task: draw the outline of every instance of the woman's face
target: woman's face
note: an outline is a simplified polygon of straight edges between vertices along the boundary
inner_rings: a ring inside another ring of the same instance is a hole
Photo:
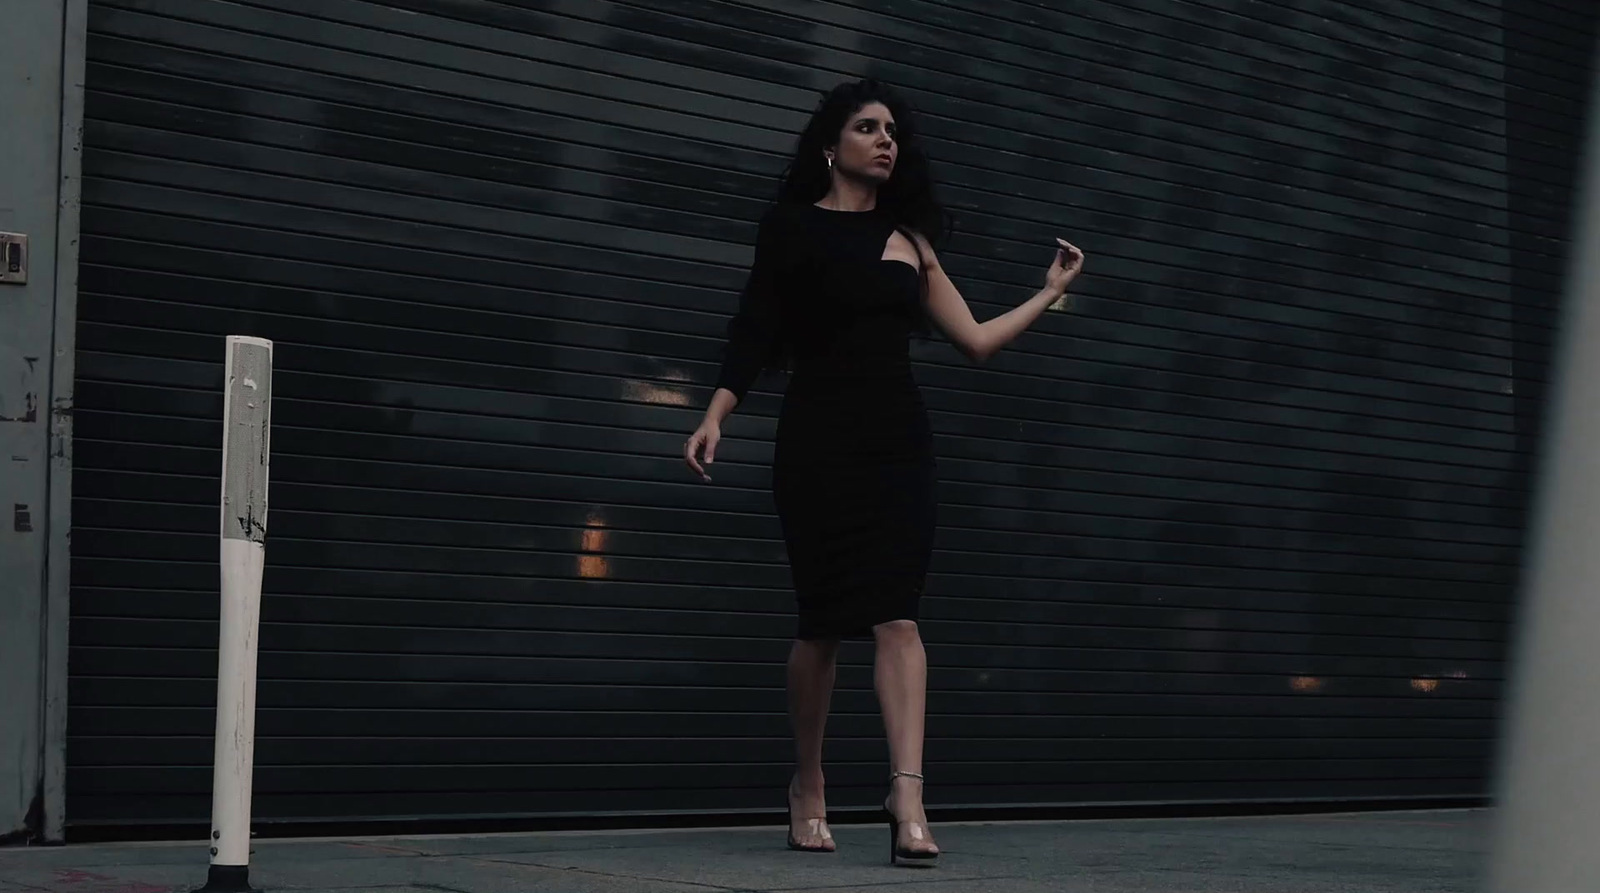
[[[848,118],[832,154],[835,171],[855,179],[881,183],[890,178],[898,156],[897,130],[892,114],[883,104],[874,102],[862,107]]]

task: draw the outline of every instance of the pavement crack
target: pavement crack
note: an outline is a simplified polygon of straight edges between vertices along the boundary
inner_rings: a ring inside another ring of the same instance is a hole
[[[738,888],[692,881],[646,875],[638,875],[603,871],[572,866],[553,865],[540,862],[496,859],[479,856],[466,860],[489,864],[542,868],[553,871],[569,872],[605,878],[634,880],[676,884],[695,887],[727,893],[752,893]]]
[[[395,855],[414,856],[428,855],[425,850],[397,846],[389,844],[385,844],[362,841],[346,841],[343,845],[350,848],[376,851]]]
[[[809,885],[804,887],[764,888],[759,893],[797,893],[838,889],[892,888],[923,884],[934,881],[952,884],[958,883],[985,884],[995,881],[1022,880],[1028,879],[1028,875],[989,875],[981,877],[943,877],[874,882],[856,882],[826,885]]]

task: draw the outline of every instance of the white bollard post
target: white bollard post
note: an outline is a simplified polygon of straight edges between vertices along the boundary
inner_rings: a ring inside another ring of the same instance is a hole
[[[226,360],[221,502],[221,605],[210,863],[205,893],[240,893],[251,890],[248,876],[252,790],[258,632],[266,530],[270,429],[272,342],[258,338],[231,336],[226,339]]]

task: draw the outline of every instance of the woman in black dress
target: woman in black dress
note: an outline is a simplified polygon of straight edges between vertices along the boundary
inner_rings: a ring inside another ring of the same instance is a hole
[[[798,629],[787,666],[790,713],[796,744],[796,770],[789,788],[790,848],[826,852],[835,849],[825,816],[822,744],[840,638],[872,636],[876,642],[875,682],[889,743],[891,859],[929,860],[938,857],[923,808],[921,779],[927,662],[916,621],[935,530],[935,466],[929,420],[908,360],[910,338],[931,320],[967,358],[980,362],[1014,339],[1062,296],[1082,265],[1082,252],[1060,239],[1043,288],[1015,309],[979,324],[941,267],[933,247],[947,228],[911,119],[894,92],[871,81],[840,85],[825,96],[799,140],[776,202],[761,221],[752,269],[732,322],[718,384],[702,422],[685,445],[685,462],[705,480],[720,436],[720,426],[764,366],[787,366],[792,372],[778,423],[771,485],[786,544],[798,603]]]

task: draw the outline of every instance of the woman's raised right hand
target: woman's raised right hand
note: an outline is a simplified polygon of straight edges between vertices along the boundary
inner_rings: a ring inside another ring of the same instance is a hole
[[[704,465],[713,464],[715,450],[720,438],[720,427],[716,422],[706,419],[686,441],[684,452],[685,461],[689,468],[707,482],[712,481],[701,463],[700,455],[703,449]]]

